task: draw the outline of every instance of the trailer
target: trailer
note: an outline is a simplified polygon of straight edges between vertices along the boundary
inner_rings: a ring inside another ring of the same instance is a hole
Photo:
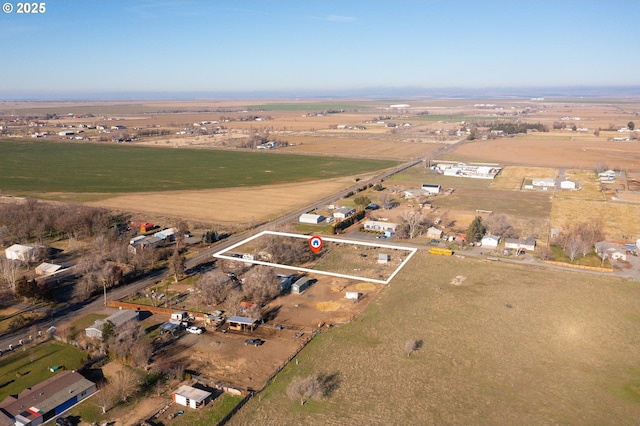
[[[450,256],[454,254],[454,252],[452,250],[443,248],[435,247],[434,247],[428,250],[428,252],[431,254],[437,255],[441,255]]]

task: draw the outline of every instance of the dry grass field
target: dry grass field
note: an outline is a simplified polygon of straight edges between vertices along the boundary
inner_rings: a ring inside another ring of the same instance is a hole
[[[568,223],[585,222],[596,220],[600,220],[604,225],[605,234],[607,238],[616,241],[627,242],[634,240],[640,236],[640,204],[633,204],[621,202],[605,201],[593,201],[562,198],[554,198],[552,205],[551,218],[551,227],[562,229],[564,225]]]
[[[564,177],[576,183],[580,189],[575,191],[568,191],[566,190],[554,192],[554,197],[604,201],[604,196],[597,174],[591,170],[579,170],[573,169],[571,170],[565,170]]]
[[[356,321],[320,334],[276,377],[265,391],[248,402],[230,422],[234,425],[262,424],[269,425],[293,424],[320,425],[373,424],[568,424],[635,424],[640,414],[640,354],[637,350],[637,332],[640,322],[640,288],[636,283],[601,276],[453,258],[437,257],[420,252]],[[330,385],[327,396],[300,406],[299,401],[287,399],[286,390],[293,377],[321,374]],[[406,340],[419,340],[420,348],[408,357],[404,349]]]
[[[95,206],[155,215],[163,215],[220,224],[241,224],[258,223],[274,219],[295,209],[312,203],[316,200],[343,189],[353,184],[353,179],[340,178],[338,179],[257,187],[194,191],[184,191],[132,194],[118,196],[88,203]]]

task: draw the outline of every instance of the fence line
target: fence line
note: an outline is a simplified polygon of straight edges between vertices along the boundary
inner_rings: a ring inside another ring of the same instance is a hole
[[[552,261],[546,260],[545,263],[547,264],[566,267],[578,269],[589,270],[601,272],[606,272],[610,273],[614,272],[613,269],[604,268],[600,267],[596,267],[581,265],[576,265],[562,262]]]

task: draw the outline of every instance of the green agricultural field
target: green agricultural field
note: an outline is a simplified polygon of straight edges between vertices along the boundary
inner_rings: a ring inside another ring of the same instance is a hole
[[[317,425],[376,424],[464,424],[521,425],[566,424],[570,425],[635,424],[640,416],[640,353],[637,349],[637,333],[640,326],[640,288],[637,283],[607,276],[451,257],[439,257],[420,252],[410,262],[367,308],[363,315],[351,323],[322,332],[260,393],[249,401],[231,421],[232,425],[260,424],[267,425],[294,424]],[[287,397],[286,390],[294,377],[305,377],[312,374],[323,377],[326,395],[301,406],[299,401]],[[408,356],[404,348],[409,340],[418,341],[420,347]]]
[[[63,366],[67,369],[77,369],[82,363],[86,355],[81,351],[72,346],[54,342],[49,342],[29,348],[25,351],[18,347],[13,353],[5,353],[0,359],[0,401],[10,394],[17,394],[27,388],[32,386],[57,374],[51,372],[49,368],[55,366]]]
[[[398,163],[393,161],[349,159],[248,152],[158,148],[105,144],[30,142],[2,140],[0,144],[0,192],[17,195],[52,192],[91,193],[121,193],[224,188],[296,182],[362,174],[390,167]]]

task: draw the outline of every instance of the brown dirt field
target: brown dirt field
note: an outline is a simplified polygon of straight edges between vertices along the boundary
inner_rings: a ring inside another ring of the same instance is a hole
[[[492,161],[504,164],[518,164],[535,166],[583,168],[594,168],[598,164],[606,164],[612,168],[626,170],[640,170],[640,143],[634,142],[609,142],[597,140],[591,142],[579,140],[559,142],[553,138],[541,138],[537,136],[522,137],[481,141],[462,144],[453,150],[454,154],[474,159],[478,161]]]
[[[120,210],[178,217],[188,220],[195,220],[213,223],[225,223],[244,224],[271,220],[354,184],[350,179],[342,178],[340,179],[259,187],[194,191],[182,191],[155,193],[144,193],[124,195],[88,203],[89,205]]]
[[[309,153],[316,154],[332,154],[352,156],[361,156],[369,158],[383,158],[406,159],[429,155],[444,145],[442,143],[432,142],[413,142],[397,141],[385,139],[346,135],[342,133],[329,135],[282,137],[294,145],[280,149],[284,152]]]
[[[191,370],[198,372],[207,378],[240,388],[260,388],[271,374],[302,344],[302,340],[293,338],[294,332],[289,330],[280,331],[263,327],[259,327],[255,332],[251,333],[230,332],[224,333],[207,330],[204,334],[198,335],[185,333],[178,341],[171,344],[165,352],[165,356],[173,362],[182,362]],[[248,338],[260,338],[265,340],[265,344],[258,347],[245,345],[244,341]]]
[[[290,294],[280,297],[268,305],[265,309],[278,308],[277,318],[272,322],[309,330],[317,328],[319,323],[332,324],[343,324],[349,322],[358,315],[385,285],[369,283],[366,287],[361,284],[366,284],[343,279],[319,275],[315,276],[309,275],[318,280],[302,294]],[[345,291],[357,291],[363,294],[358,303],[345,299]]]

